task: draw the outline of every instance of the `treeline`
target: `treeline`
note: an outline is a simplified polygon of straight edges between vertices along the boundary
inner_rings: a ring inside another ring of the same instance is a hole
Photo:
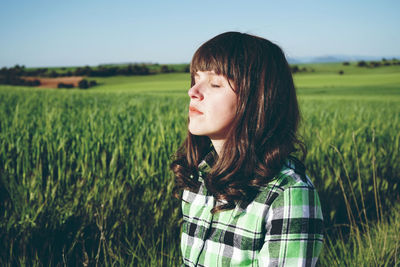
[[[41,85],[41,83],[39,79],[29,80],[23,79],[17,76],[1,76],[0,74],[0,84],[11,85],[30,86],[37,86]]]
[[[360,67],[373,68],[385,66],[400,65],[400,61],[395,58],[389,60],[383,57],[381,61],[366,61],[362,60],[357,62],[356,65],[356,66]],[[343,65],[347,66],[350,65],[350,62],[343,62]]]
[[[40,86],[40,79],[24,79],[24,77],[52,78],[63,77],[81,76],[92,77],[108,77],[120,75],[130,76],[137,75],[148,75],[160,73],[189,72],[189,64],[171,65],[149,64],[129,64],[125,65],[100,65],[96,67],[84,66],[85,67],[59,68],[34,68],[28,69],[21,65],[16,65],[10,68],[4,67],[0,69],[0,84],[31,86]],[[78,88],[85,89],[96,85],[94,81],[85,81]],[[59,83],[58,88],[73,88],[72,84]]]
[[[50,78],[63,77],[77,76],[100,77],[107,77],[119,75],[124,75],[128,76],[133,75],[147,75],[161,73],[184,72],[189,72],[189,64],[179,65],[140,64],[130,64],[126,65],[102,65],[95,67],[88,66],[71,68],[59,68],[55,69],[43,68],[26,69],[25,66],[16,65],[16,66],[9,68],[3,67],[0,71],[0,76],[4,76],[44,77]]]
[[[76,68],[73,74],[73,76],[79,76],[100,77],[107,77],[119,75],[128,75],[126,76],[135,75],[147,75],[151,74],[150,69],[145,65],[131,65],[131,64],[124,67],[114,66],[107,67],[105,66],[100,66],[96,68],[92,68],[88,66]],[[73,72],[69,71],[68,70],[67,74],[71,74]]]
[[[300,67],[297,65],[290,65],[291,72],[294,74],[296,73],[309,72],[315,72],[315,69],[312,68]]]
[[[23,66],[16,65],[15,67],[9,69],[4,67],[0,70],[0,84],[12,85],[31,86],[39,86],[40,84],[40,80],[36,79],[32,80],[27,80],[20,77],[24,75],[25,71],[25,67]]]

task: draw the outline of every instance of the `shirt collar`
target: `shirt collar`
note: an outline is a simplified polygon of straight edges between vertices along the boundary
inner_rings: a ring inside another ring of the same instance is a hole
[[[218,158],[218,156],[213,146],[211,144],[210,150],[203,159],[200,163],[198,167],[200,172],[204,173],[208,173],[215,163]]]

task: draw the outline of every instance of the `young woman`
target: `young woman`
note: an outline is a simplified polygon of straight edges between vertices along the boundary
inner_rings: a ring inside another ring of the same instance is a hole
[[[183,262],[186,266],[315,266],[323,243],[323,221],[318,194],[305,172],[304,165],[292,154],[296,152],[305,154],[304,144],[298,139],[299,108],[290,69],[282,51],[278,46],[263,38],[236,32],[225,32],[204,43],[195,53],[191,63],[191,87],[188,92],[190,100],[187,138],[179,150],[171,167],[176,177],[176,193],[181,192],[183,220],[181,243]]]

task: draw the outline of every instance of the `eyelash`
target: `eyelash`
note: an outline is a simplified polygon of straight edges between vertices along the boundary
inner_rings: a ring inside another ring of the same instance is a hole
[[[220,85],[216,84],[211,84],[211,87],[216,88],[220,88]]]

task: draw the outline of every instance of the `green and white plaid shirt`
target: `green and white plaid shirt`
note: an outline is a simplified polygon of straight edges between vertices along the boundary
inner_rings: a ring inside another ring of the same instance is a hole
[[[182,207],[183,219],[181,243],[183,266],[315,266],[323,244],[323,218],[318,195],[313,185],[307,176],[303,176],[296,172],[294,162],[288,161],[274,180],[266,186],[261,188],[255,199],[244,209],[238,204],[234,209],[211,214],[210,210],[217,204],[213,196],[208,193],[202,177],[210,167],[204,159],[199,166],[200,172],[199,179],[201,185],[197,193],[185,190],[182,197]]]

